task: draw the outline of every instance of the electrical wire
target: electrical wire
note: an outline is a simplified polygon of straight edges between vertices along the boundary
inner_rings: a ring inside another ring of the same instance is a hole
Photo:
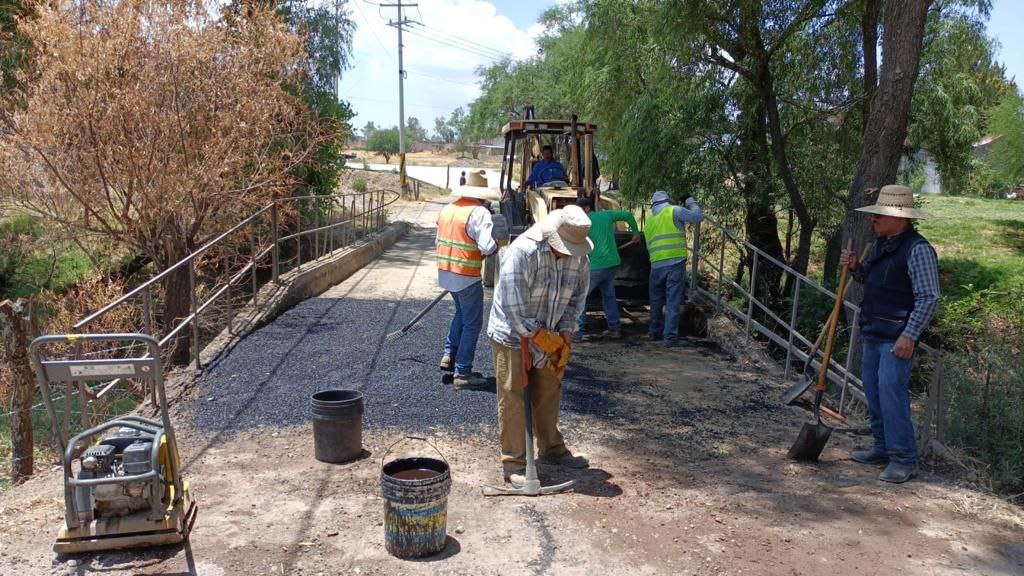
[[[390,53],[374,30],[360,7],[359,3],[353,3],[356,9],[364,23],[384,52],[393,63],[397,64],[397,61],[392,57]]]
[[[482,57],[491,62],[495,62],[505,58],[507,56],[499,53],[481,51],[466,45],[452,42],[439,38],[427,35],[418,30],[410,29],[407,32],[421,38],[443,45],[453,48],[460,51]]]
[[[462,82],[441,77],[425,73],[409,70],[405,71],[409,74],[437,80],[463,86],[478,87],[478,84],[472,83]]]
[[[434,30],[422,28],[410,28],[409,32],[432,41],[443,44],[448,45],[495,60],[507,58],[511,55],[495,49],[473,42],[449,35],[441,34]]]
[[[488,45],[470,40],[458,35],[423,24],[421,15],[421,22],[415,23],[428,32],[439,37],[447,39],[451,41],[468,45],[485,52],[491,52],[506,58],[511,54],[494,48]]]

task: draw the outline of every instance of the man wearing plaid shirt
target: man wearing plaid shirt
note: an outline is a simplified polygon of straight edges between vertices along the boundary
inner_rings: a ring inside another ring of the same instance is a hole
[[[577,320],[584,308],[589,282],[589,264],[587,256],[594,246],[587,237],[591,221],[579,206],[569,205],[563,209],[553,211],[515,240],[503,255],[487,331],[494,355],[501,454],[505,480],[515,485],[521,483],[526,453],[525,437],[524,378],[520,357],[521,338],[528,338],[533,366],[529,373],[533,422],[540,462],[574,468],[586,468],[590,463],[582,456],[574,456],[567,448],[557,425],[563,373]]]
[[[858,209],[869,214],[877,237],[866,260],[861,263],[855,252],[843,250],[842,260],[853,272],[853,278],[864,285],[864,295],[861,305],[860,326],[863,343],[862,381],[869,406],[873,445],[870,449],[854,450],[851,458],[859,463],[888,465],[878,478],[882,481],[900,483],[907,481],[917,473],[918,456],[910,408],[909,382],[916,342],[933,317],[937,307],[939,296],[938,264],[935,249],[912,227],[911,220],[927,218],[927,214],[913,207],[913,191],[906,186],[886,185],[880,191],[876,204]]]

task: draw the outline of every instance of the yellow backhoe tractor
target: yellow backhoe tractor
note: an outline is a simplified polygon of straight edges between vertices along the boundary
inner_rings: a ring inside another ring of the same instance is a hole
[[[599,174],[593,139],[599,128],[594,124],[580,121],[574,116],[568,119],[535,119],[532,106],[525,106],[523,119],[510,121],[503,127],[504,145],[503,163],[499,179],[501,223],[495,222],[495,228],[507,226],[511,237],[515,238],[534,223],[543,219],[549,212],[574,203],[581,197],[593,198],[595,210],[628,209],[615,193],[602,193],[597,183]],[[618,298],[640,303],[648,299],[649,260],[645,246],[641,243],[631,245],[620,252],[622,263],[615,279]],[[540,185],[528,186],[526,182],[544,146],[551,146],[555,156],[564,166],[564,179],[546,182]],[[618,245],[626,244],[632,237],[624,223],[619,223],[615,233]],[[489,258],[484,271],[486,283],[500,258]],[[642,216],[637,214],[638,223],[642,222]]]
[[[31,343],[30,352],[36,376],[53,428],[54,436],[62,454],[65,515],[53,549],[59,553],[77,553],[181,543],[187,539],[196,516],[197,506],[191,496],[188,483],[183,480],[175,434],[169,417],[158,345],[153,337],[141,334],[42,335]],[[159,420],[132,415],[122,416],[86,430],[65,441],[51,394],[51,384],[105,382],[127,379],[150,382],[159,404]],[[48,346],[96,341],[144,345],[149,353],[138,358],[96,359],[53,359],[44,356]]]

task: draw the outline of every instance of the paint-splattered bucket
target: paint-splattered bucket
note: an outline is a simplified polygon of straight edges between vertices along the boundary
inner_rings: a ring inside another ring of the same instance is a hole
[[[385,503],[384,513],[385,545],[387,551],[397,558],[415,558],[437,554],[445,548],[446,542],[447,499],[451,485],[450,468],[446,461],[425,457],[398,458],[384,465],[383,460],[395,445],[393,444],[382,458],[381,488]],[[426,442],[437,451],[434,446],[421,437],[409,436],[408,438]]]

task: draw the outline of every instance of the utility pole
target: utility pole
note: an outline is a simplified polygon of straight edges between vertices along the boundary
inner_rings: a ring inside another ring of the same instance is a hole
[[[335,81],[335,87],[336,103],[341,104],[341,66],[339,66]],[[342,0],[335,0],[335,24],[340,28],[340,7]]]
[[[404,132],[404,81],[406,73],[403,66],[403,55],[402,34],[404,25],[411,21],[403,18],[402,9],[407,8],[417,7],[417,4],[403,4],[401,0],[394,4],[380,4],[382,8],[397,7],[397,20],[389,21],[389,25],[396,27],[398,32],[398,56],[399,78],[399,112],[400,118],[399,127],[399,162],[400,186],[404,194],[406,183],[406,173],[405,158],[406,154]]]

